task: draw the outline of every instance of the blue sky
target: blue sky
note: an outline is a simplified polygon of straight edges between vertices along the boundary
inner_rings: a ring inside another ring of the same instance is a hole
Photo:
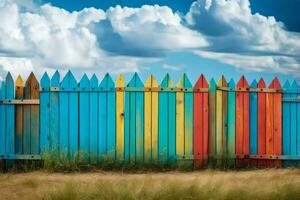
[[[53,0],[5,0],[0,5],[0,16],[2,20],[0,27],[0,78],[4,76],[7,71],[11,71],[15,77],[19,72],[26,76],[30,71],[34,71],[40,76],[45,71],[52,73],[57,69],[64,73],[71,68],[79,80],[85,71],[90,77],[94,72],[100,77],[107,72],[111,73],[115,79],[119,73],[123,73],[128,81],[133,72],[137,71],[144,80],[151,72],[160,82],[165,73],[170,73],[176,82],[184,72],[194,83],[202,72],[208,79],[213,78],[217,79],[223,74],[228,79],[233,78],[237,81],[241,75],[245,75],[250,82],[263,76],[268,82],[276,76],[282,81],[295,79],[300,80],[300,27],[299,18],[300,0],[199,0],[107,0],[75,0],[71,1]]]

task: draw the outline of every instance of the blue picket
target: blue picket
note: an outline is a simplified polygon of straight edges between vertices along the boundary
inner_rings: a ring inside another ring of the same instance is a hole
[[[68,93],[69,87],[69,80],[70,72],[69,70],[63,79],[60,85],[59,102],[59,106],[60,110],[59,115],[60,113],[59,124],[59,134],[60,132],[59,143],[60,155],[65,157],[68,156],[69,152],[68,153],[69,147],[69,91]]]
[[[235,115],[236,101],[236,95],[234,90],[235,88],[235,83],[233,79],[231,79],[228,84],[228,86],[230,89],[230,91],[228,93],[228,118],[227,145],[227,158],[230,159],[229,163],[228,163],[231,167],[234,163],[233,164],[234,161],[233,160],[235,157],[235,127],[236,119]]]
[[[257,120],[258,112],[258,96],[256,92],[251,92],[250,95],[250,154],[255,155],[257,154],[258,146],[258,134],[257,130],[258,124]],[[257,81],[255,80],[251,83],[250,88],[257,88]]]
[[[124,115],[124,159],[125,161],[129,161],[130,157],[130,98],[131,100],[130,96],[131,96],[129,92],[125,92],[125,98]]]
[[[15,106],[13,105],[6,105],[5,110],[5,115],[6,129],[5,133],[6,145],[6,153],[9,154],[14,154],[15,152]],[[6,77],[6,85],[5,83],[6,89],[6,99],[14,99],[14,81],[10,73],[8,73]]]
[[[143,161],[144,143],[143,131],[144,115],[143,111],[144,107],[144,96],[143,92],[131,91],[127,91],[125,94],[125,118],[127,117],[130,119],[125,120],[125,150],[129,149],[129,158],[131,162],[135,162],[135,161],[139,162]],[[143,84],[136,72],[126,87],[135,87],[143,89]],[[129,137],[129,141],[130,142],[126,143],[126,137]],[[125,155],[126,157],[126,150]],[[129,143],[129,147],[128,146]]]
[[[79,85],[79,89],[81,90],[79,93],[79,134],[80,142],[79,142],[81,158],[82,158],[87,161],[90,151],[90,133],[89,122],[90,118],[89,110],[90,112],[89,105],[89,92],[87,92],[90,88],[90,82],[86,74],[84,74],[84,75],[80,81]]]
[[[291,107],[290,102],[283,101],[282,110],[283,108],[283,121],[282,130],[283,128],[282,135],[283,151],[283,155],[290,155],[290,151],[291,145],[290,147],[291,141],[291,134],[290,136],[291,131],[290,127],[291,123]],[[285,91],[283,94],[283,99],[287,99],[291,97],[290,90],[290,85],[289,81],[286,81],[283,87],[284,91]]]
[[[50,123],[49,144],[51,148],[51,151],[58,151],[59,145],[59,93],[57,92],[50,92]],[[52,77],[50,83],[52,88],[59,88],[60,80],[60,76],[57,70]]]
[[[50,79],[47,73],[44,73],[40,82],[41,82],[40,102],[40,142],[41,154],[45,153],[45,152],[49,151],[49,139],[48,141],[49,134],[50,128],[49,130],[50,124],[50,106],[49,108],[50,100],[50,95],[49,91],[50,87]]]
[[[70,89],[69,96],[69,152],[70,156],[74,158],[76,155],[77,157],[78,149],[78,138],[79,140],[78,129],[79,125],[78,124],[78,93],[76,90],[78,89],[78,85],[76,80],[72,72],[69,72],[69,91]]]
[[[296,141],[297,145],[297,155],[300,156],[300,102],[297,102],[297,123],[296,121],[297,127],[297,143]],[[296,93],[297,99],[300,99],[300,87],[298,84]]]
[[[109,90],[109,92],[107,92],[107,154],[109,159],[115,159],[116,149],[116,125],[115,127],[116,121],[116,94],[114,90],[115,86],[115,85],[110,75],[108,73],[107,75],[107,90]]]
[[[5,110],[5,105],[1,104],[0,105],[0,153],[1,155],[5,154],[5,133],[6,125]],[[6,82],[2,81],[0,83],[0,100],[2,100],[6,99],[5,90],[5,83]]]
[[[290,155],[294,155],[293,156],[297,155],[297,104],[296,102],[292,102],[291,105],[291,150]],[[297,90],[297,84],[294,80],[291,86],[291,98],[296,98],[297,96],[296,92]]]
[[[98,145],[98,94],[96,90],[98,89],[98,80],[95,74],[91,77],[90,84],[91,91],[90,94],[90,103],[89,101],[90,107],[90,155],[92,163],[97,161]]]

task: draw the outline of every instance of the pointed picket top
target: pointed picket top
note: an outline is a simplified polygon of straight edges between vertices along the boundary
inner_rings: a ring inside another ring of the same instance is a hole
[[[26,86],[35,87],[39,86],[39,83],[35,76],[33,72],[32,71],[27,79],[26,83],[25,84]]]
[[[174,87],[174,83],[171,79],[169,74],[167,73],[163,79],[160,85],[162,88]]]
[[[117,79],[116,82],[116,87],[124,87],[125,83],[125,80],[123,75],[121,74],[120,74]]]
[[[100,84],[100,89],[103,88],[101,89],[105,88],[109,88],[111,89],[115,87],[114,81],[113,80],[109,74],[107,73],[104,77]]]
[[[237,87],[240,88],[249,88],[249,85],[245,77],[246,76],[242,76],[238,82],[237,83]]]
[[[151,87],[149,88],[153,87],[157,87],[160,85],[158,83],[152,74],[151,75],[150,74],[145,82],[144,86],[147,87]]]
[[[209,87],[208,83],[203,74],[201,74],[194,86],[194,88],[208,88]]]
[[[275,77],[272,81],[269,86],[269,88],[280,89],[281,89],[281,85],[277,77]]]
[[[22,75],[18,75],[18,76],[15,82],[15,86],[18,87],[23,87],[24,86],[24,82],[21,76]]]
[[[42,77],[40,82],[41,84],[42,90],[49,90],[50,86],[50,79],[47,73],[48,72],[45,72]],[[17,82],[16,80],[16,84],[17,86]]]
[[[213,77],[210,81],[210,83],[209,90],[212,91],[216,91],[217,85],[216,86],[216,82]]]
[[[258,84],[256,80],[257,79],[254,79],[251,84],[250,87],[253,88],[257,88],[257,84]]]
[[[226,87],[227,86],[227,82],[224,76],[222,75],[220,79],[218,80],[217,85],[218,86],[220,86],[223,87],[221,86]]]
[[[127,86],[130,87],[143,87],[143,84],[140,78],[136,72],[130,81]]]
[[[53,75],[50,82],[51,82],[51,87],[59,87],[60,81],[60,75],[58,71],[56,71]]]
[[[296,92],[298,88],[297,89],[298,86],[296,81],[295,79],[292,83],[290,88],[292,92]]]
[[[233,79],[231,78],[228,84],[228,88],[229,87],[233,89],[235,88],[235,83]]]
[[[186,74],[184,73],[180,79],[177,84],[177,87],[179,87],[192,88],[192,85]]]
[[[77,80],[76,79],[71,71],[69,71],[69,87],[74,90],[77,88],[78,88]]]
[[[69,88],[70,72],[71,74],[70,69],[65,75],[63,79],[60,84],[62,90],[67,89]]]
[[[288,89],[290,89],[291,86],[288,80],[286,80],[283,86],[283,88]]]
[[[90,81],[91,88],[94,89],[98,87],[98,79],[96,75],[94,74],[93,74]]]
[[[266,88],[266,84],[263,78],[259,78],[261,79],[258,81],[257,87],[260,88]]]
[[[79,83],[79,88],[85,89],[90,87],[90,81],[87,75],[85,74],[84,74],[81,79]]]
[[[7,85],[9,83],[14,83],[14,81],[10,72],[8,72],[5,80]]]

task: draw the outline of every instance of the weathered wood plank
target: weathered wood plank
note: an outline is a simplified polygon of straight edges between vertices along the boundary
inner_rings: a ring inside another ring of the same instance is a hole
[[[90,146],[90,158],[92,163],[96,163],[97,162],[98,152],[98,126],[99,122],[98,115],[98,101],[98,93],[95,90],[93,93],[93,89],[94,90],[98,89],[98,79],[95,74],[91,77],[90,83],[90,87],[92,91],[92,92],[90,92],[89,102],[90,108],[90,113],[89,111],[90,117],[89,125],[90,131],[90,142],[89,140]]]
[[[22,143],[23,135],[23,106],[21,105],[16,105],[16,114],[15,112],[16,124],[15,123],[16,134],[15,149],[16,153],[21,154],[23,149],[23,141]],[[23,99],[24,87],[24,81],[23,81],[21,76],[19,75],[16,80],[15,83],[16,86],[15,91],[15,98],[18,99]]]
[[[109,74],[107,74],[107,88],[111,90],[112,91],[107,92],[107,138],[107,154],[109,159],[113,160],[115,159],[116,147],[116,125],[115,127],[116,121],[115,115],[116,111],[116,95],[114,90],[115,86],[114,82]]]
[[[211,79],[210,81],[209,94],[209,163],[211,166],[215,165],[216,153],[216,91],[217,87],[216,83],[214,79]]]
[[[5,154],[5,132],[6,126],[5,107],[7,105],[0,104],[0,152],[1,154]],[[0,99],[6,99],[5,88],[5,83],[6,82],[2,81],[0,83]]]
[[[236,95],[234,91],[229,91],[228,94],[228,123],[227,142],[227,163],[228,167],[233,167],[235,163],[235,152],[236,146],[235,148],[236,140],[236,131],[235,133],[236,119]],[[231,79],[228,84],[228,87],[232,89],[232,90],[235,89],[235,83],[233,79]]]
[[[58,152],[59,148],[59,93],[57,92],[50,92],[50,125],[49,144],[53,153],[54,153]],[[59,87],[60,83],[60,76],[57,70],[53,75],[51,79],[51,87]]]
[[[116,94],[116,152],[117,160],[122,161],[124,160],[124,91],[117,91]],[[125,85],[124,77],[121,75],[117,78],[116,83],[116,87],[123,88]]]

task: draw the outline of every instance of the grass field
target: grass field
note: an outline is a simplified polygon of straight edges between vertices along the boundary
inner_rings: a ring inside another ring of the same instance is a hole
[[[80,199],[88,200],[93,199],[168,199],[172,200],[181,199],[236,199],[240,200],[247,199],[300,199],[300,169],[267,169],[263,170],[235,171],[227,171],[207,170],[196,172],[177,172],[155,173],[142,173],[138,174],[115,172],[107,172],[101,171],[97,172],[77,173],[50,173],[43,171],[24,173],[8,173],[0,175],[0,199],[6,200],[23,199],[75,200]]]

